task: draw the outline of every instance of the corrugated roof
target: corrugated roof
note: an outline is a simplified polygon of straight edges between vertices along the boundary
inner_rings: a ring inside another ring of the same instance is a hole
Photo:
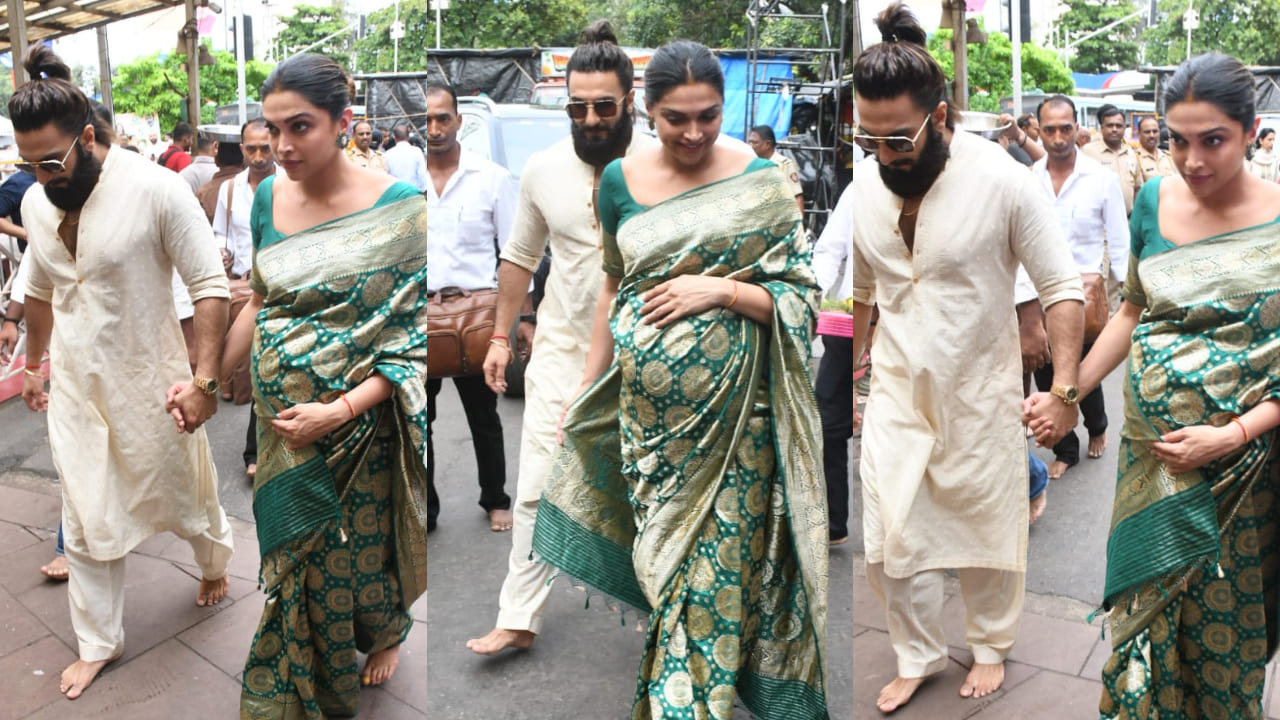
[[[28,45],[65,36],[120,20],[168,8],[184,6],[183,0],[48,0],[44,2],[24,1]],[[0,52],[9,52],[12,46],[7,3],[0,2]]]

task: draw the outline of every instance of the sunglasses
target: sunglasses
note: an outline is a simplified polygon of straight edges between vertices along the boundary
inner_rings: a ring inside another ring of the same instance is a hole
[[[51,174],[59,174],[66,171],[66,167],[65,163],[78,141],[77,136],[61,160],[46,160],[31,162],[22,160],[12,161],[3,161],[0,165],[11,165],[19,170],[33,174],[38,170],[42,170]]]
[[[882,142],[893,152],[904,154],[914,152],[916,142],[930,119],[927,115],[917,131],[912,137],[898,136],[889,136],[883,137],[867,135],[858,128],[855,132],[853,138],[855,142],[859,147],[868,152],[877,152]]]
[[[618,113],[620,102],[611,98],[592,101],[570,101],[564,107],[569,117],[574,120],[582,120],[587,117],[589,109],[594,108],[596,114],[601,118],[610,118]]]

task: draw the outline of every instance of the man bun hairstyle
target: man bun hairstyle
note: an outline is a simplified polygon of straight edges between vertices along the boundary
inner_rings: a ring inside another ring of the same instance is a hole
[[[600,19],[584,29],[580,37],[580,44],[573,52],[566,67],[566,84],[574,72],[612,72],[617,75],[624,94],[630,92],[634,84],[634,69],[631,59],[620,46],[611,24],[606,20]]]
[[[1208,53],[1191,58],[1180,65],[1164,89],[1163,95],[1166,117],[1169,108],[1181,102],[1200,101],[1209,103],[1240,124],[1246,133],[1252,130],[1256,114],[1256,94],[1253,73],[1236,58],[1218,53]]]
[[[717,58],[706,46],[689,40],[676,40],[659,48],[651,58],[644,75],[646,104],[651,108],[672,90],[683,85],[704,83],[712,86],[720,97],[724,98],[725,84],[723,72]]]
[[[79,135],[85,125],[94,124],[94,115],[89,100],[81,90],[71,82],[70,68],[48,47],[40,44],[32,46],[22,64],[31,80],[17,89],[9,100],[10,117],[17,132],[32,132],[52,123],[63,132],[70,135]]]
[[[302,53],[290,57],[278,64],[268,76],[261,87],[260,96],[264,101],[270,93],[292,91],[297,92],[312,104],[327,111],[332,120],[337,120],[350,105],[355,96],[354,81],[340,65],[326,56],[312,53]]]
[[[931,113],[939,103],[947,101],[947,80],[937,61],[928,53],[926,33],[910,9],[900,1],[890,4],[875,20],[881,34],[882,42],[869,47],[857,59],[854,66],[854,87],[857,95],[870,100],[889,100],[906,93],[920,110]],[[949,102],[945,127],[955,129],[955,110]]]

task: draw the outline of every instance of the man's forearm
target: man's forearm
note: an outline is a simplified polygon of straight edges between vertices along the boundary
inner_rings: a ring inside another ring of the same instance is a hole
[[[197,359],[195,373],[196,377],[213,378],[219,377],[219,365],[222,345],[227,329],[229,310],[229,301],[225,298],[205,298],[194,302],[194,323]]]
[[[48,348],[53,321],[52,309],[50,304],[35,298],[27,296],[24,309],[27,327],[26,348],[27,364],[35,364],[39,362]]]
[[[6,234],[23,240],[27,239],[27,234],[24,228],[14,223],[7,218],[0,217],[0,233]]]
[[[521,307],[527,296],[530,283],[533,277],[533,273],[518,265],[506,260],[501,260],[498,273],[498,301],[495,316],[495,333],[504,334],[514,325]]]
[[[1076,300],[1064,300],[1054,304],[1045,311],[1054,372],[1053,383],[1057,385],[1069,385],[1073,386],[1077,384],[1080,356],[1083,345],[1083,330],[1084,326],[1083,303]]]

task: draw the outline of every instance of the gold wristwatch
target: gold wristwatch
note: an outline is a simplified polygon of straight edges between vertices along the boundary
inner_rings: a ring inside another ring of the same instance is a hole
[[[1053,396],[1057,397],[1069,406],[1077,405],[1080,400],[1078,388],[1073,385],[1053,385],[1049,391]]]
[[[192,384],[203,392],[207,396],[213,396],[217,394],[219,389],[219,384],[216,378],[208,378],[196,377],[192,379]]]

